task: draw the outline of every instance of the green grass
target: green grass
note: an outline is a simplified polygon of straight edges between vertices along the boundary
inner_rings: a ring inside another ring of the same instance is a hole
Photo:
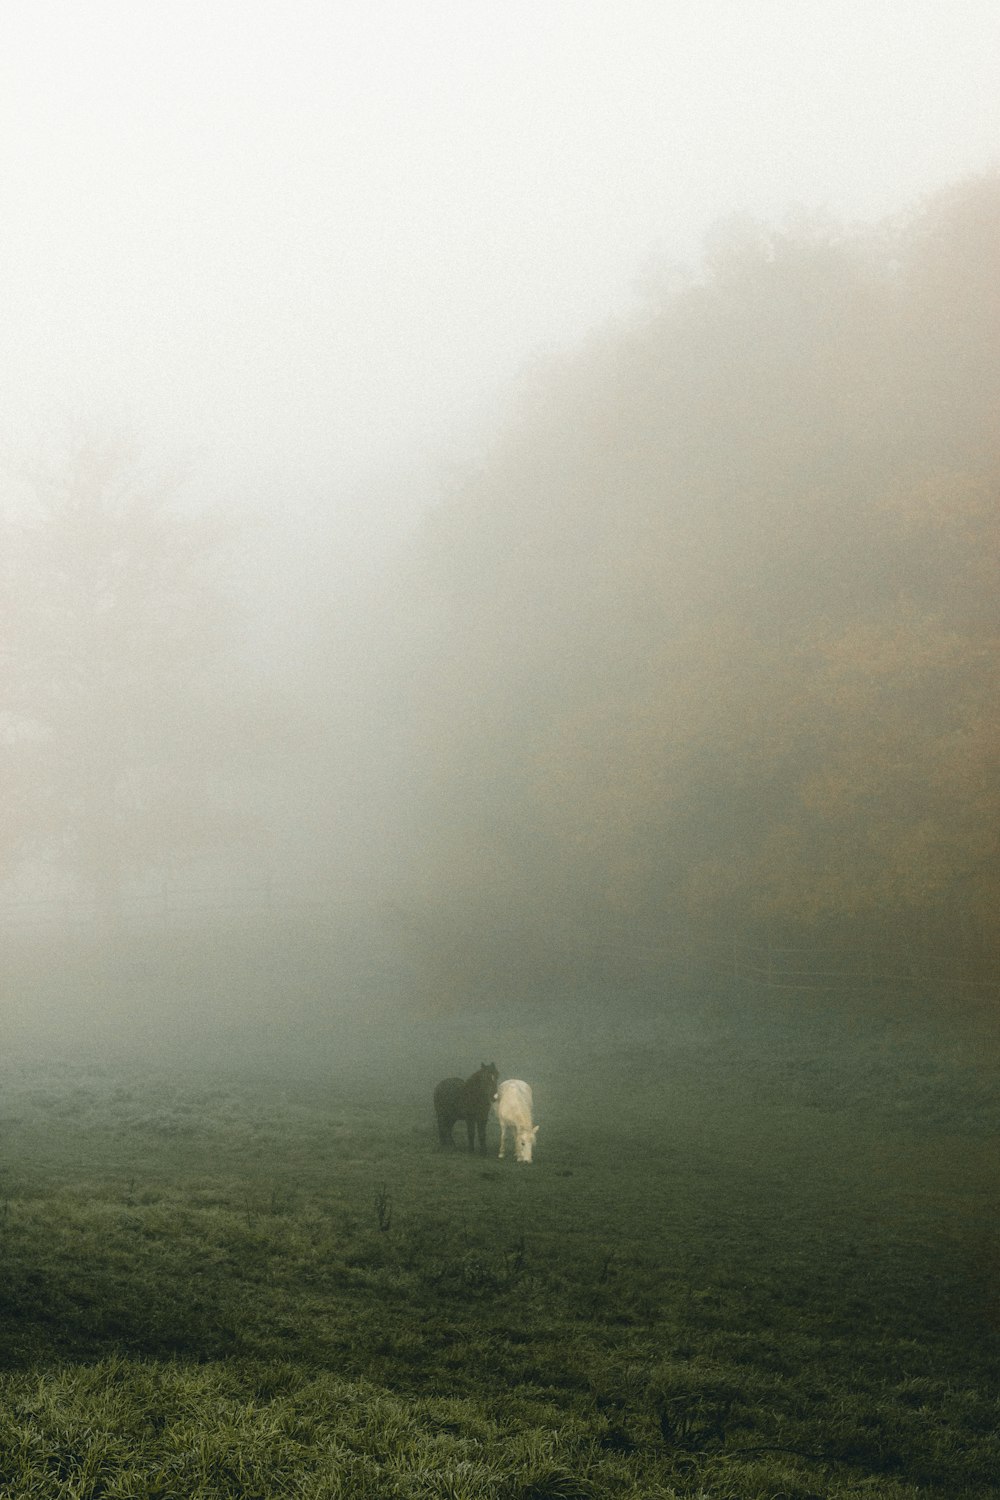
[[[1000,1494],[998,1155],[996,1080],[981,1059],[949,1061],[924,1040],[907,1050],[881,1035],[850,1043],[784,1033],[674,1037],[651,1028],[634,1044],[540,1045],[534,1078],[541,1129],[533,1165],[436,1150],[429,1095],[436,1078],[464,1066],[464,1054],[366,1075],[196,1069],[170,1074],[132,1065],[8,1065],[0,1124],[0,1496],[331,1496],[522,1500],[592,1497],[962,1497]]]

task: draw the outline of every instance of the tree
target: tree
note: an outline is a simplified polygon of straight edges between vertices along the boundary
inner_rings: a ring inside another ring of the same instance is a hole
[[[613,329],[538,377],[487,460],[448,495],[423,535],[422,657],[417,669],[415,757],[424,769],[423,836],[407,911],[415,949],[480,989],[529,984],[549,956],[566,969],[617,971],[620,955],[658,952],[683,928],[722,938],[755,922],[803,931],[912,927],[959,901],[995,943],[1000,861],[1000,737],[998,724],[1000,413],[1000,178],[985,178],[931,200],[908,221],[850,233],[812,222],[718,236],[699,276],[626,329]]]
[[[116,925],[127,883],[140,875],[224,846],[240,832],[241,811],[227,803],[226,770],[239,735],[225,681],[231,604],[223,583],[229,541],[218,519],[185,511],[180,482],[152,473],[125,444],[91,437],[75,444],[62,462],[31,473],[8,492],[5,579],[8,625],[5,706],[8,730],[4,752],[15,773],[21,857],[44,867],[49,879],[69,880],[90,896],[105,927]]]

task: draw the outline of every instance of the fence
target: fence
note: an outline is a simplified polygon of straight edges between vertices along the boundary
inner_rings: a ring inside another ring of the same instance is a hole
[[[195,926],[234,926],[275,921],[321,919],[348,908],[342,893],[266,880],[243,883],[196,887],[173,885],[123,896],[111,912],[100,913],[94,903],[75,895],[0,900],[0,934],[13,935],[83,934],[109,924],[124,934],[152,931],[167,932]]]
[[[1000,999],[1000,952],[964,942],[961,930],[949,928],[946,935],[929,933],[903,941],[898,935],[856,944],[793,944],[743,932],[720,938],[692,934],[654,947],[642,938],[609,943],[599,935],[588,946],[610,982],[660,978],[684,985],[708,981],[755,990],[834,994],[873,989],[912,989],[917,986]],[[370,936],[380,917],[359,895],[349,900],[340,889],[266,878],[193,887],[174,882],[124,896],[114,912],[114,930],[123,938],[153,934],[165,937],[187,931],[279,930],[296,928],[362,929]],[[74,895],[0,901],[0,936],[9,940],[96,936],[103,929],[93,903]]]
[[[735,983],[770,991],[838,993],[868,989],[910,989],[917,985],[1000,995],[1000,952],[972,951],[957,940],[946,948],[936,949],[926,943],[873,942],[855,945],[794,945],[736,935],[726,941],[705,941],[691,958],[718,979],[728,978]]]

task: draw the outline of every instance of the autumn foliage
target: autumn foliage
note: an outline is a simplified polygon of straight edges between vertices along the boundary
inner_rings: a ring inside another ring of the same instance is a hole
[[[697,275],[651,296],[641,316],[530,376],[493,451],[446,494],[421,538],[417,586],[426,627],[418,639],[413,692],[419,854],[401,904],[409,940],[432,984],[464,990],[531,986],[589,973],[648,975],[680,932],[718,939],[735,930],[891,935],[896,942],[928,923],[988,955],[1000,902],[1000,695],[998,643],[1000,464],[1000,177],[957,186],[903,221],[851,232],[805,220],[779,230],[741,222],[716,231]]]

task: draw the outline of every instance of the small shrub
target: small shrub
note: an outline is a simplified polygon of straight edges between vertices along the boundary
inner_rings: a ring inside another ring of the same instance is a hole
[[[392,1199],[383,1181],[375,1192],[374,1203],[379,1232],[386,1232],[390,1230],[392,1221]]]

